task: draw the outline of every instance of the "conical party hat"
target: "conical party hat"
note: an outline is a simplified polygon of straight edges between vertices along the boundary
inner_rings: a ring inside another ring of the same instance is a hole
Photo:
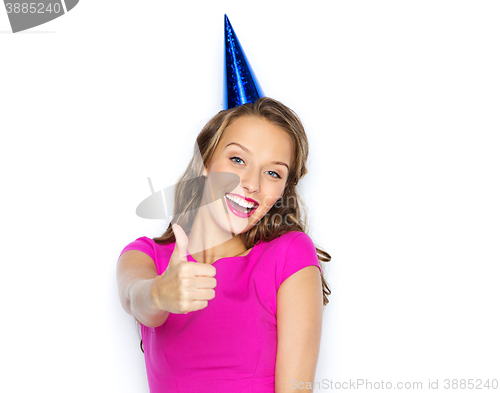
[[[232,27],[225,14],[225,35],[224,94],[223,109],[229,109],[249,102],[253,102],[264,95]],[[175,191],[177,184],[155,191],[151,179],[148,177],[151,195],[143,200],[136,208],[136,213],[139,217],[149,219],[165,219],[169,222],[183,223],[178,221],[183,214],[174,212],[175,204]],[[210,172],[209,183],[216,186],[212,194],[207,196],[206,203],[210,203],[220,200],[225,201],[225,194],[219,191],[235,190],[240,182],[239,176],[231,172]],[[194,155],[199,163],[204,162],[197,143],[195,143]],[[229,225],[231,225],[229,218],[229,211],[225,202],[223,202]],[[194,214],[204,205],[200,202],[199,206],[192,208]],[[190,177],[183,180],[190,182],[196,178]],[[231,239],[232,230],[224,241]]]
[[[225,17],[225,48],[223,102],[223,109],[229,109],[249,102],[253,102],[264,95],[235,33],[226,14]]]

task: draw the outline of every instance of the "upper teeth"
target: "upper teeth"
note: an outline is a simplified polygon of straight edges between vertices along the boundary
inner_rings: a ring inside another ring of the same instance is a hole
[[[256,206],[256,204],[245,200],[241,198],[230,194],[226,194],[226,197],[236,203],[243,207],[247,208],[251,208],[255,206]]]

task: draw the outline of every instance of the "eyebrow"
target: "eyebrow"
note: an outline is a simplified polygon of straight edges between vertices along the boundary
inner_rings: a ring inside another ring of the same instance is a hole
[[[250,154],[252,154],[252,153],[249,149],[242,145],[236,142],[230,142],[224,147],[226,148],[231,145],[236,145],[238,146],[245,151]],[[286,163],[279,161],[272,161],[273,164],[281,165],[285,166],[288,170],[288,172],[290,171],[289,167]]]

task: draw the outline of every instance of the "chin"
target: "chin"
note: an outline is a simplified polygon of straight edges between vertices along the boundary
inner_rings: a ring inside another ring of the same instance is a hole
[[[231,220],[230,224],[226,219],[224,225],[227,229],[227,231],[231,232],[232,234],[236,236],[244,233],[248,231],[251,227],[248,222],[244,222],[243,220],[239,219],[237,220],[239,221],[233,220]]]

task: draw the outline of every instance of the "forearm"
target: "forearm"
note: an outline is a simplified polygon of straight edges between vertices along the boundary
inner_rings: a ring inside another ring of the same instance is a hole
[[[137,279],[130,284],[128,291],[128,299],[130,314],[134,316],[134,318],[144,325],[150,327],[156,327],[162,325],[166,320],[169,314],[169,311],[161,310],[155,307],[152,294],[154,291],[153,284],[155,279]]]

